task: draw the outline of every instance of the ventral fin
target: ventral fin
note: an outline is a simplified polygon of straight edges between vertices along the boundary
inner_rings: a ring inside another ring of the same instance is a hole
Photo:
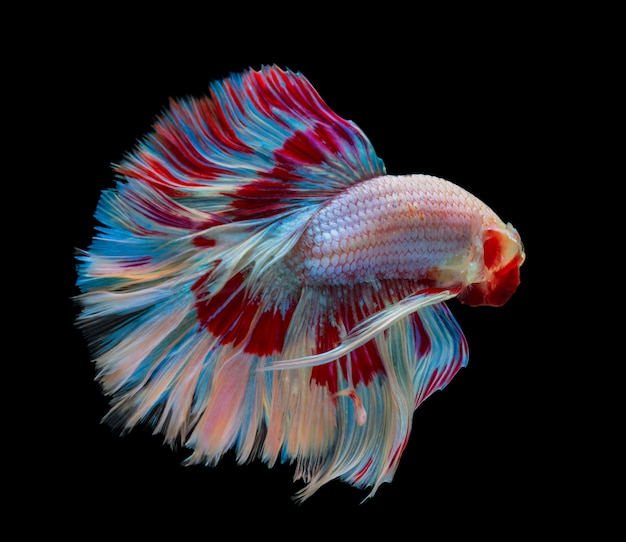
[[[382,483],[391,481],[410,435],[414,410],[433,393],[444,388],[468,361],[467,340],[444,302],[457,294],[457,290],[422,288],[411,282],[397,280],[365,285],[338,286],[305,290],[294,313],[283,351],[265,364],[257,366],[257,372],[273,377],[279,405],[289,404],[290,408],[269,410],[269,437],[283,436],[284,449],[306,451],[298,456],[298,471],[308,484],[298,495],[298,499],[306,499],[321,486],[334,478],[339,478],[358,487],[371,487],[370,497]],[[276,455],[280,450],[272,448],[272,439],[267,439],[265,453]],[[293,382],[303,383],[298,394],[293,396]],[[307,429],[295,431],[294,421],[301,421]]]
[[[431,289],[422,290],[394,304],[366,317],[353,328],[337,346],[325,351],[298,359],[282,359],[275,362],[263,370],[284,369],[322,365],[340,358],[363,346],[388,328],[394,323],[412,313],[431,305],[443,302],[457,295],[458,291],[431,288]]]

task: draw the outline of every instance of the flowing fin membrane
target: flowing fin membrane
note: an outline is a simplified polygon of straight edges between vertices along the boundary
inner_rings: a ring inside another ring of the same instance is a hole
[[[117,185],[103,193],[95,215],[100,225],[89,249],[78,254],[78,298],[82,309],[77,322],[89,340],[99,380],[112,405],[106,421],[126,431],[140,423],[148,424],[171,444],[181,443],[193,450],[187,462],[213,465],[231,448],[241,463],[258,457],[271,466],[277,461],[296,463],[295,477],[307,483],[296,497],[303,501],[329,480],[340,479],[374,493],[381,483],[391,480],[410,434],[413,412],[431,393],[444,387],[467,361],[467,342],[444,301],[458,294],[456,288],[441,289],[416,279],[380,278],[345,284],[306,283],[285,261],[311,217],[332,198],[356,183],[385,175],[384,165],[359,127],[333,113],[302,74],[267,66],[213,82],[206,97],[172,101],[151,132],[117,168]]]

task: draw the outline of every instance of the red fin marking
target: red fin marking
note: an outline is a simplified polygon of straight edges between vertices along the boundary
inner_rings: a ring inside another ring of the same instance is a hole
[[[337,364],[334,362],[312,367],[311,377],[311,381],[328,388],[331,394],[335,394],[338,390],[338,385]],[[329,323],[321,320],[318,324],[317,335],[317,352],[324,352],[333,349],[341,343],[341,333],[338,327]]]
[[[442,389],[451,382],[455,375],[457,374],[467,361],[467,344],[465,338],[458,327],[455,321],[450,320],[456,327],[455,345],[456,349],[445,363],[433,368],[432,372],[423,388],[416,396],[415,409],[427,398],[435,392]],[[416,322],[422,339],[429,338],[425,331],[424,333],[418,314],[411,315],[415,324]],[[442,304],[439,308],[440,317],[452,318],[446,306]],[[430,351],[425,354],[429,355]]]
[[[239,345],[253,330],[252,328],[255,317],[259,309],[258,305],[246,295],[246,291],[242,288],[226,305],[227,316],[226,320],[230,328],[222,333],[220,343],[227,344],[231,343],[235,346]],[[220,330],[225,328],[221,325],[210,330],[217,335]]]
[[[300,181],[304,180],[303,179],[302,175],[295,173],[293,169],[289,166],[283,163],[281,163],[276,165],[273,169],[266,173],[260,172],[258,175],[281,180],[287,182]]]
[[[242,274],[238,273],[229,280],[220,291],[210,297],[205,304],[205,314],[210,312],[210,316],[206,318],[205,323],[208,330],[214,335],[222,338],[221,343],[227,344],[235,339],[236,333],[230,331],[237,320],[242,318],[242,312],[244,308],[245,291],[242,285],[244,278]]]
[[[371,457],[370,457],[364,466],[354,477],[354,482],[358,482],[367,472],[371,466],[373,462],[373,458]]]
[[[221,290],[211,295],[207,295],[206,288],[209,277],[213,269],[194,283],[192,290],[196,296],[196,307],[198,320],[201,328],[206,328],[218,337],[224,335],[239,315],[242,305],[244,293],[241,287],[244,279],[241,273],[234,275],[224,286]]]
[[[326,127],[331,125],[334,132],[342,139],[349,143],[355,134],[362,142],[367,141],[362,134],[355,132],[351,123],[329,108],[317,91],[309,82],[301,78],[292,78],[283,73],[279,74],[289,90],[289,104],[292,109],[298,109],[307,117],[312,114],[324,123],[317,123],[314,130],[318,140],[329,144],[330,152],[334,154],[339,152],[340,148],[336,143],[336,139]],[[297,103],[293,102],[297,97]]]
[[[186,192],[181,186],[177,187],[172,185],[164,184],[159,184],[156,186],[154,186],[155,189],[174,200],[183,197],[188,196],[188,192]],[[156,182],[159,183],[159,181]]]
[[[233,199],[231,206],[233,208],[238,219],[250,219],[267,218],[275,215],[285,210],[285,205],[280,203],[286,199],[292,202],[294,193],[300,194],[300,192],[291,188],[286,183],[270,180],[258,180],[242,186],[237,191],[232,197]]]
[[[216,109],[220,109],[220,114],[219,118],[223,122],[224,126],[234,126],[237,124],[235,119],[230,115],[230,111],[234,109],[238,111],[243,111],[245,108],[241,98],[244,92],[248,93],[248,89],[244,88],[242,92],[234,86],[231,79],[222,80],[222,85],[227,94],[226,99],[228,100],[224,101],[214,94],[212,103]],[[231,101],[234,105],[234,107],[229,107]],[[236,137],[234,130],[231,134]]]
[[[116,167],[116,172],[129,178],[133,178],[154,185],[161,185],[165,182],[176,182],[176,180],[165,166],[162,165],[160,161],[152,157],[145,152],[140,152],[139,157],[131,162],[126,162]]]
[[[213,214],[210,219],[200,223],[196,223],[194,228],[196,232],[201,232],[209,230],[214,227],[229,222],[220,216]],[[213,247],[216,245],[216,241],[210,238],[206,238],[201,235],[196,235],[193,239],[194,246],[205,249]]]
[[[407,433],[402,442],[399,446],[394,449],[392,454],[391,459],[388,464],[393,466],[397,464],[400,459],[402,454],[408,443],[410,433]]]
[[[302,92],[295,92],[292,78],[285,72],[273,70],[269,77],[265,77],[259,72],[251,72],[255,78],[257,86],[263,91],[263,97],[268,105],[290,113],[295,112],[305,113],[307,117],[311,110],[311,107],[302,107],[302,103],[307,103],[302,98]],[[310,93],[312,89],[312,85],[306,84],[306,92]],[[272,107],[269,107],[265,110],[271,112]],[[280,77],[280,81],[275,80]]]
[[[351,362],[350,367],[352,374],[352,379],[353,385],[362,382],[367,385],[372,379],[374,374],[380,373],[384,373],[384,367],[375,343],[373,340],[356,349],[350,353]],[[342,368],[345,373],[348,370],[347,363],[343,357],[342,362]]]
[[[336,142],[334,137],[331,131],[327,127],[322,124],[318,123],[313,129],[314,134],[316,139],[321,142],[324,146],[328,148],[331,154],[336,155],[340,153],[340,146]]]
[[[282,80],[277,83],[281,97],[285,100],[281,106],[287,110],[298,111],[305,117],[310,117],[312,112],[317,117],[331,124],[346,124],[345,120],[332,111],[322,99],[316,89],[304,78],[296,77],[291,76],[285,72],[274,71],[272,75]]]
[[[147,256],[129,259],[125,259],[121,260],[122,265],[127,268],[138,267],[151,263],[152,259],[153,258]]]
[[[337,299],[333,315],[330,322],[320,322],[318,332],[317,354],[336,348],[341,343],[342,331],[331,322],[344,322],[348,333],[364,320],[386,306],[385,300],[396,302],[417,291],[435,294],[444,289],[431,287],[415,289],[411,282],[401,283],[388,283],[386,287],[377,292],[371,290],[366,286],[357,286],[344,290],[334,290],[326,294]],[[354,387],[361,382],[367,386],[376,374],[385,374],[385,366],[375,341],[371,340],[352,351],[348,356],[344,356],[338,361],[312,367],[311,380],[327,387],[332,394],[337,393],[340,386],[338,379],[340,375]],[[414,316],[420,339],[417,354],[422,357],[428,354],[432,348],[431,340],[419,316],[415,314]],[[355,302],[355,300],[368,300],[363,302]]]
[[[374,340],[372,340],[350,353],[350,360],[351,362],[348,368],[346,357],[342,358],[342,369],[345,375],[350,371],[351,375],[352,386],[356,386],[359,382],[363,382],[366,386],[372,379],[374,374],[380,373],[384,373],[384,365],[379,353],[377,346]],[[382,302],[378,296],[373,296],[373,303],[371,307],[367,303],[359,304],[354,304],[353,309],[345,311],[345,320],[348,324],[350,330],[354,328],[357,324],[382,308]],[[356,299],[362,299],[360,292],[356,292]]]
[[[273,305],[266,306],[261,304],[259,300],[250,297],[244,285],[245,277],[241,271],[227,281],[223,288],[206,299],[202,299],[211,271],[195,283],[192,289],[196,295],[196,307],[201,329],[205,329],[218,338],[221,344],[232,344],[236,346],[247,340],[243,352],[265,356],[282,351],[285,339],[296,304],[291,302],[283,312]]]
[[[441,389],[448,384],[460,369],[462,365],[455,359],[447,365],[444,372],[440,373],[438,369],[435,368],[417,403],[416,402],[416,407],[433,393]]]
[[[241,152],[250,153],[251,149],[240,141],[232,128],[232,121],[226,115],[222,107],[213,95],[214,103],[207,96],[187,103],[170,100],[170,111],[156,125],[149,139],[151,143],[161,154],[167,165],[153,155],[149,149],[141,148],[132,162],[127,162],[116,168],[120,174],[158,185],[171,185],[183,187],[205,186],[205,182],[194,182],[194,180],[210,181],[232,172],[228,169],[217,166],[199,151],[197,145],[178,125],[182,122],[193,128],[198,141],[216,144],[229,152]]]
[[[421,402],[428,397],[438,389],[437,384],[439,380],[438,375],[439,372],[437,368],[435,368],[427,384],[424,388],[424,390],[421,396]]]
[[[319,385],[327,387],[331,395],[332,394],[336,394],[339,388],[338,383],[337,367],[335,362],[334,362],[312,367],[311,378],[311,382],[315,382]]]
[[[202,237],[195,237],[192,242],[193,242],[194,246],[198,247],[199,248],[209,248],[214,247],[216,243],[215,240],[211,239],[207,239]]]
[[[215,166],[209,162],[198,153],[193,143],[187,139],[183,139],[180,132],[175,125],[172,125],[171,121],[167,121],[167,126],[163,124],[157,126],[157,141],[169,163],[171,168],[187,177],[192,179],[213,180],[219,178],[222,174],[227,173],[227,170]],[[179,174],[175,176],[176,183],[188,186],[204,186],[204,183],[191,182],[181,179]]]
[[[285,337],[296,305],[292,303],[284,314],[273,308],[269,308],[261,314],[255,326],[249,341],[244,350],[247,353],[254,353],[260,356],[267,356],[283,350]]]
[[[357,349],[351,353],[352,361],[351,365],[353,384],[354,386],[361,380],[365,385],[369,384],[374,374],[385,373],[384,364],[381,358],[376,343],[372,340]],[[355,303],[353,311],[347,311],[345,316],[351,329],[352,329],[361,322],[384,307],[384,303],[379,293],[372,296],[371,302],[365,303]],[[364,299],[364,294],[360,291],[356,293],[356,299]]]
[[[221,105],[213,90],[211,90],[211,94],[212,100],[206,97],[202,98],[196,102],[196,108],[201,113],[201,117],[204,122],[202,126],[201,130],[210,140],[214,140],[219,146],[232,152],[241,152],[250,153],[251,149],[238,138],[229,119],[227,118]]]
[[[418,334],[420,341],[418,346],[417,353],[418,357],[422,357],[426,355],[431,350],[432,346],[429,334],[427,332],[421,319],[417,313],[414,316],[414,320],[416,325],[418,329]]]
[[[328,195],[325,190],[317,191],[305,190],[291,184],[295,181],[305,181],[304,177],[296,172],[298,167],[320,164],[326,161],[326,156],[314,141],[321,133],[327,142],[332,139],[327,129],[317,124],[314,129],[306,132],[298,131],[285,141],[282,147],[274,152],[275,167],[268,173],[259,172],[258,174],[269,178],[251,182],[238,188],[233,197],[232,207],[238,211],[237,215],[241,217],[241,212],[245,212],[245,218],[267,218],[282,212],[285,208],[285,201],[292,205],[294,200],[327,197]],[[338,147],[333,143],[328,145],[331,152],[339,152]]]
[[[317,164],[322,163],[325,159],[324,155],[320,151],[313,142],[307,132],[297,131],[289,138],[284,142],[283,146],[274,153],[275,158],[279,162],[307,164]]]
[[[182,179],[171,170],[164,166],[160,160],[141,150],[136,160],[135,158],[132,163],[126,163],[121,165],[116,168],[117,172],[127,177],[136,179],[160,187],[204,187],[205,183],[192,182]],[[225,170],[213,167],[208,164],[204,164],[201,166],[203,173],[201,174],[197,171],[190,172],[189,176],[192,178],[210,180],[218,178]],[[169,194],[172,195],[177,193],[175,191]]]
[[[282,197],[288,198],[291,192],[297,192],[284,183],[279,181],[271,180],[258,180],[242,186],[237,191],[234,197],[239,198],[239,201],[234,201],[232,205],[234,207],[248,208],[255,204],[260,205],[265,205],[267,201],[275,201]]]
[[[187,231],[192,230],[199,231],[223,223],[217,217],[201,220],[195,215],[190,214],[188,209],[180,205],[162,192],[156,192],[150,197],[146,197],[139,192],[132,193],[133,208],[138,213],[161,225]],[[207,212],[205,216],[211,216]]]
[[[349,356],[344,356],[339,359],[339,369],[344,379],[349,381],[354,388],[360,381],[366,385],[370,383],[375,374],[385,374],[384,365],[375,341],[372,340],[352,351]],[[337,305],[333,320],[345,322],[347,333],[358,324],[383,306],[382,299],[377,295],[371,297],[372,306],[366,303],[348,303],[346,299],[363,299],[363,293],[358,287],[343,292]],[[332,394],[338,393],[339,386],[337,362],[312,367],[311,380],[327,387]],[[341,333],[338,327],[331,325],[324,326],[320,323],[317,348],[319,353],[330,350],[341,344]]]
[[[261,99],[261,93],[249,93],[248,97],[257,109],[263,113],[266,117],[270,118],[280,126],[284,128],[288,128],[288,124],[281,118],[275,115],[275,108],[284,109],[284,104],[276,101],[271,93],[267,91],[265,83],[263,82],[257,83],[260,90],[262,87],[264,94]]]
[[[174,123],[169,116],[156,125],[156,138],[158,142],[164,150],[169,160],[176,169],[185,173],[190,173],[199,178],[213,179],[217,176],[208,169],[203,172],[203,166],[206,165],[206,161],[198,151],[185,133]],[[175,101],[170,102],[171,113],[181,117],[181,109]]]

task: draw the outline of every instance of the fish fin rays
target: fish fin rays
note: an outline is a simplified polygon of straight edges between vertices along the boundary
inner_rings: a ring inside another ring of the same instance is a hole
[[[444,387],[467,361],[467,347],[464,337],[442,299],[451,295],[448,290],[407,296],[400,285],[372,287],[358,286],[295,290],[280,287],[261,300],[254,297],[243,274],[215,294],[206,314],[221,313],[220,324],[202,319],[202,313],[191,296],[185,304],[171,295],[120,330],[125,338],[107,346],[96,361],[100,380],[113,402],[107,420],[128,429],[143,422],[164,435],[166,442],[183,444],[192,451],[185,463],[214,465],[233,448],[240,463],[259,458],[271,466],[278,461],[296,463],[295,477],[306,485],[294,498],[299,501],[309,498],[319,487],[337,478],[374,493],[380,484],[391,481],[409,437],[414,409],[431,394]],[[280,359],[322,354],[345,338],[359,337],[365,335],[326,363],[281,369]],[[363,299],[379,312],[366,311]],[[403,299],[393,299],[387,291],[392,290]]]
[[[263,374],[272,373],[276,376],[311,374],[311,388],[322,388],[325,402],[334,405],[330,437],[322,455],[295,455],[297,463],[296,478],[301,478],[307,485],[294,497],[299,501],[308,499],[321,486],[336,478],[363,489],[369,488],[371,497],[382,483],[391,481],[410,436],[414,409],[435,391],[443,389],[468,361],[467,342],[457,323],[445,304],[435,296],[451,296],[448,290],[435,294],[418,294],[401,302],[391,304],[382,309],[380,322],[387,326],[366,342],[322,365],[304,364],[282,370],[280,362],[272,364],[270,371],[261,370]],[[360,331],[367,333],[375,329],[376,318],[370,318],[354,327],[355,335]],[[431,305],[418,295],[433,296]],[[398,318],[389,317],[394,310],[398,312]],[[309,428],[315,430],[315,422]]]
[[[123,178],[147,183],[180,204],[224,217],[233,221],[271,219],[291,214],[295,210],[320,204],[355,182],[383,175],[386,169],[366,136],[353,122],[341,118],[328,107],[308,80],[299,73],[265,65],[258,71],[251,69],[210,84],[208,96],[171,101],[169,107],[155,124],[154,129],[116,169]]]
[[[450,290],[441,290],[435,291],[421,291],[391,306],[381,310],[368,317],[353,328],[337,347],[327,351],[297,359],[281,359],[274,362],[269,366],[258,369],[264,371],[282,369],[291,369],[300,367],[321,365],[335,360],[348,354],[368,342],[387,329],[397,321],[412,313],[424,308],[430,305],[443,302],[455,296],[454,292]]]

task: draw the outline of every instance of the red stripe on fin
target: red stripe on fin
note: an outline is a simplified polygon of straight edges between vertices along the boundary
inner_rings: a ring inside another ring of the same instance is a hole
[[[318,204],[356,182],[385,174],[385,168],[366,136],[355,124],[340,117],[329,108],[311,84],[302,74],[272,66],[265,66],[257,71],[251,69],[211,83],[207,96],[170,101],[168,109],[157,119],[153,130],[116,169],[121,176],[148,184],[193,207],[226,216],[233,221],[272,218],[303,206]]]
[[[260,296],[248,291],[246,281],[248,273],[240,272],[231,277],[224,285],[215,292],[210,292],[211,275],[214,273],[214,269],[196,281],[192,289],[196,297],[196,310],[200,327],[215,336],[218,344],[237,346],[243,344],[243,351],[247,354],[266,356],[281,352],[295,306],[291,291],[287,288],[281,288],[280,294],[265,297],[266,301]]]

